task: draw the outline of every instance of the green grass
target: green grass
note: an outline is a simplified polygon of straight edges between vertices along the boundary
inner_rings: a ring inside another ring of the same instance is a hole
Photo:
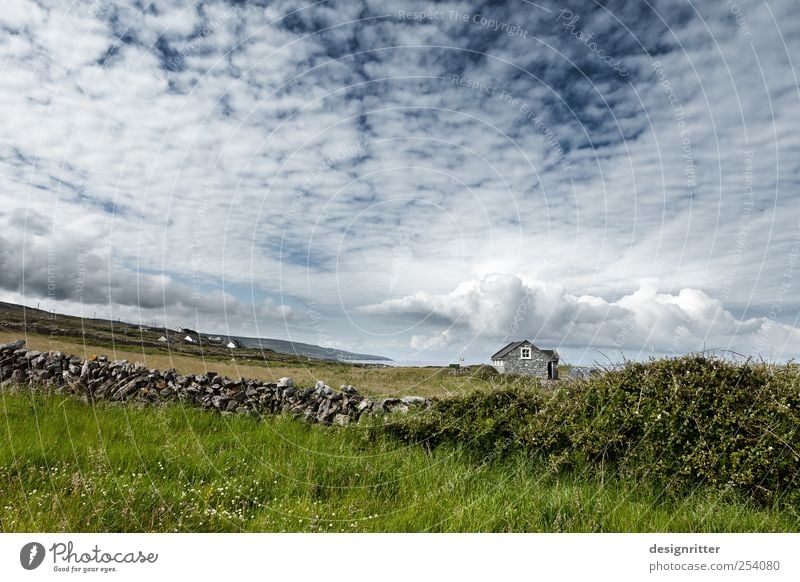
[[[307,425],[286,417],[257,419],[221,416],[175,405],[145,409],[104,404],[87,405],[72,398],[23,391],[0,391],[0,532],[42,531],[264,531],[268,532],[505,531],[646,531],[800,531],[798,515],[792,511],[752,505],[733,496],[697,489],[681,499],[665,496],[655,485],[624,480],[599,470],[550,473],[544,465],[520,452],[499,457],[477,456],[468,441],[460,445],[443,444],[430,451],[354,425],[346,429]]]

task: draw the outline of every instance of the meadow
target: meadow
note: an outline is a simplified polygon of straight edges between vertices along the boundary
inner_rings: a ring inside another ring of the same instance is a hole
[[[651,483],[617,477],[612,471],[582,470],[560,471],[518,450],[502,456],[477,454],[469,442],[428,447],[405,443],[375,427],[356,425],[345,429],[310,425],[282,416],[260,419],[221,416],[175,405],[143,409],[100,403],[89,406],[70,397],[42,394],[20,387],[1,391],[0,487],[4,493],[0,515],[0,531],[219,532],[261,531],[270,532],[522,532],[799,531],[798,514],[777,506],[757,505],[737,495],[699,488],[677,498]]]
[[[4,493],[0,515],[0,532],[61,531],[472,532],[800,532],[800,366],[778,366],[696,355],[624,365],[589,378],[541,386],[531,378],[502,376],[483,366],[455,376],[448,369],[353,366],[341,363],[183,353],[152,346],[55,335],[27,334],[28,348],[88,356],[100,354],[186,374],[214,371],[228,376],[273,380],[288,375],[303,387],[320,379],[331,385],[354,384],[362,394],[378,397],[414,395],[433,397],[433,406],[423,412],[379,418],[342,428],[307,424],[283,415],[259,418],[224,416],[175,404],[154,407],[122,406],[100,401],[91,404],[33,387],[8,384],[0,389],[0,487]],[[0,342],[18,339],[19,332],[2,331]]]

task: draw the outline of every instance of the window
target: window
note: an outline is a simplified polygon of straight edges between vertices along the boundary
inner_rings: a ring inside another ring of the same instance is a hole
[[[529,347],[522,347],[521,350],[521,359],[531,359],[531,348]]]

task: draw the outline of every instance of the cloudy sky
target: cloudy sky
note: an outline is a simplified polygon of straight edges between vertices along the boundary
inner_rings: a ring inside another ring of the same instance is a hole
[[[510,340],[527,338],[577,364],[715,348],[780,360],[800,356],[800,126],[800,23],[797,0],[546,2],[283,1],[3,0],[0,27],[0,299],[79,313],[225,333],[291,339],[405,359],[481,361]]]

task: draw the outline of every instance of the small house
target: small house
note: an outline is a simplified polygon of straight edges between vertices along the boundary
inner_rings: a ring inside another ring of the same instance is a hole
[[[544,379],[558,379],[559,354],[554,350],[542,350],[527,340],[523,340],[510,343],[491,356],[492,364],[500,373],[511,373],[535,376]]]

